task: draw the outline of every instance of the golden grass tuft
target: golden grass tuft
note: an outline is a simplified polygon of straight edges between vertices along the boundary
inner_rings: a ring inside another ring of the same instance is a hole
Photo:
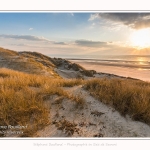
[[[44,105],[43,100],[37,91],[31,90],[30,85],[37,87],[36,83],[37,81],[37,84],[42,84],[43,80],[41,78],[41,83],[38,77],[34,75],[30,75],[10,70],[6,69],[0,69],[0,74],[6,75],[5,76],[0,76],[0,125],[3,126],[13,125],[12,126],[20,125],[25,126],[23,125],[28,125],[28,129],[24,130],[24,134],[18,136],[32,136],[38,129],[43,127],[49,123],[48,117],[49,115],[49,111]]]
[[[69,81],[61,79],[56,79],[45,76],[32,74],[28,74],[4,68],[0,69],[0,103],[0,125],[4,126],[5,124],[6,126],[10,125],[14,126],[19,125],[28,125],[28,129],[24,130],[24,134],[18,136],[32,137],[36,131],[45,126],[51,121],[49,118],[50,108],[46,107],[44,101],[48,99],[49,101],[51,95],[57,95],[74,101],[79,105],[83,105],[83,99],[78,96],[74,96],[69,94],[68,92],[63,89],[63,87],[67,86],[69,87],[77,85],[82,84],[83,80],[69,80]]]
[[[117,110],[123,115],[129,114],[134,120],[136,120],[140,121],[150,124],[150,83],[141,81],[130,80],[116,79],[94,79],[87,81],[84,87],[87,90],[95,97],[99,100],[114,107]]]
[[[85,99],[81,94],[80,92],[79,94],[75,95],[70,95],[69,98],[70,99],[75,102],[76,106],[74,107],[78,108],[83,109],[85,105]]]
[[[0,56],[6,57],[11,56],[17,56],[18,54],[18,53],[12,50],[5,49],[0,47]]]
[[[69,79],[67,80],[61,80],[60,85],[64,87],[71,87],[81,85],[84,83],[84,80],[80,79]]]

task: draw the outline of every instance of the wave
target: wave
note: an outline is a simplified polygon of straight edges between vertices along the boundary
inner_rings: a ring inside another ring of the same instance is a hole
[[[91,64],[97,65],[110,66],[122,67],[133,68],[143,70],[141,69],[146,70],[150,70],[150,61],[145,61],[125,60],[119,59],[121,60],[117,59],[118,60],[114,59],[116,60],[110,59],[69,59],[67,60],[75,61],[77,64],[77,62]]]

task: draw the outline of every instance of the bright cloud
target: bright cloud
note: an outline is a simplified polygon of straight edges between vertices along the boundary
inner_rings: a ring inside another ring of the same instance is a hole
[[[73,12],[72,14],[71,12],[71,16],[74,16]]]
[[[43,37],[39,37],[30,35],[9,35],[3,34],[1,35],[0,36],[2,38],[8,38],[21,40],[24,39],[24,40],[37,41],[46,41],[50,42],[51,41]]]
[[[29,30],[33,30],[33,28],[29,28]]]
[[[89,19],[89,21],[92,21],[96,19],[105,19],[106,21],[109,20],[107,21],[117,22],[121,24],[123,24],[129,27],[136,29],[145,28],[150,27],[150,13],[95,13],[97,14],[92,14]]]
[[[102,47],[107,46],[107,42],[96,41],[82,40],[76,40],[75,42],[77,45],[89,47],[98,47],[98,48]]]
[[[0,47],[6,48],[19,51],[37,51],[45,54],[62,55],[66,56],[71,54],[73,58],[76,55],[82,55],[81,57],[88,55],[102,55],[106,54],[110,55],[114,54],[120,55],[133,53],[135,47],[131,47],[130,41],[130,37],[132,33],[137,31],[142,28],[150,28],[150,13],[90,13],[92,12],[86,13],[70,12],[68,13],[0,13],[0,20],[3,20],[0,26]],[[150,53],[150,47],[146,50]]]

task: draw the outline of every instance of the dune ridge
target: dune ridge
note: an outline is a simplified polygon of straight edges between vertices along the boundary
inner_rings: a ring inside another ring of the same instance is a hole
[[[0,104],[1,102],[0,110],[1,114],[0,121],[0,136],[3,137],[100,137],[98,138],[107,137],[150,137],[150,103],[149,99],[150,93],[150,83],[133,78],[120,76],[101,72],[97,72],[94,70],[87,70],[78,64],[61,58],[52,58],[36,52],[17,52],[1,48],[0,49]],[[16,127],[18,126],[27,127],[21,130],[9,129],[10,125]]]

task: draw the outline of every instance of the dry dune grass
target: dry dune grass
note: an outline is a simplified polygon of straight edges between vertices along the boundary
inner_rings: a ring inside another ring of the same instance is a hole
[[[84,84],[85,81],[81,79],[66,79],[68,80],[63,80],[60,82],[59,82],[61,86],[66,87],[71,87],[80,85]]]
[[[117,110],[123,115],[127,115],[125,114],[131,115],[132,119],[144,122],[150,124],[150,83],[142,81],[129,80],[115,79],[93,79],[88,81],[87,81],[85,85],[85,89],[87,90],[95,97],[99,100],[114,107]]]
[[[62,96],[65,98],[71,99],[72,100],[79,104],[82,103],[83,99],[82,97],[76,97],[66,92],[62,87],[67,86],[71,86],[78,85],[82,83],[82,80],[69,80],[69,81],[61,79],[56,79],[40,75],[22,73],[22,72],[15,71],[3,68],[1,69],[0,70],[0,103],[0,125],[7,125],[5,126],[12,125],[24,125],[28,124],[28,127],[21,136],[27,136],[25,137],[31,136],[39,129],[45,126],[50,123],[49,118],[50,108],[46,107],[45,106],[44,99],[49,99],[51,95],[55,95]]]
[[[6,57],[11,56],[17,56],[19,54],[17,52],[10,50],[5,49],[0,47],[0,56]]]
[[[44,74],[45,71],[50,72],[50,71],[53,72],[52,69],[49,68],[49,71],[48,69],[46,70],[44,66],[39,62],[37,62],[33,59],[29,58],[31,59],[26,60],[21,58],[11,59],[3,57],[4,58],[6,59],[2,61],[4,62],[1,62],[0,65],[1,69],[3,67],[9,68],[17,71],[22,71],[22,72],[38,74]]]
[[[9,50],[1,48],[0,49],[0,67],[3,68],[3,67],[12,69],[18,71],[20,71],[32,74],[38,74],[56,77],[59,78],[60,78],[58,74],[53,70],[55,65],[45,56],[41,54],[44,57],[35,57],[27,53],[26,55],[22,54],[23,53],[18,53],[14,51]],[[29,55],[30,57],[27,56]],[[38,55],[40,55],[39,53]]]
[[[43,105],[43,100],[39,94],[39,93],[33,90],[31,90],[30,86],[37,87],[39,87],[42,83],[43,85],[43,80],[39,78],[35,75],[30,75],[5,69],[0,69],[0,114],[1,112],[0,119],[0,124],[6,126],[10,125],[14,126],[19,125],[23,125],[23,126],[28,124],[28,127],[21,136],[30,136],[40,128],[48,124],[49,122],[48,118],[49,114],[49,110],[45,108],[44,103]]]
[[[55,65],[55,61],[51,58],[40,53],[36,52],[31,52],[27,51],[29,52],[20,52],[21,55],[26,57],[27,58],[31,58],[37,61],[37,62],[41,62],[41,63],[46,66],[57,67]]]
[[[84,81],[80,79],[70,79],[66,80],[62,79],[54,79],[49,81],[47,80],[46,84],[43,84],[41,92],[41,95],[43,95],[47,97],[48,96],[54,95],[63,96],[63,97],[71,100],[75,102],[76,104],[76,108],[83,108],[84,104],[85,104],[85,100],[83,96],[79,94],[77,95],[76,95],[69,93],[62,88],[63,87],[71,87],[83,84]]]

